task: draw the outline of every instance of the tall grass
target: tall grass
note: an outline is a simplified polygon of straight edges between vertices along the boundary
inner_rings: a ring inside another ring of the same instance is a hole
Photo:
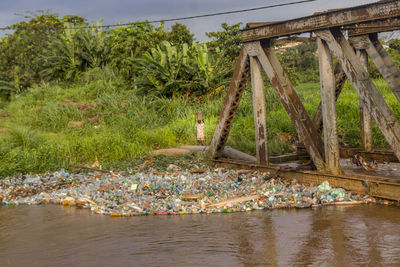
[[[206,143],[210,143],[224,100],[224,92],[210,100],[196,104],[185,98],[172,99],[137,96],[134,91],[129,89],[122,79],[110,69],[94,69],[84,75],[80,81],[74,84],[58,84],[44,83],[31,89],[3,108],[0,114],[8,114],[0,119],[0,176],[12,175],[18,172],[40,172],[62,168],[66,168],[70,165],[78,165],[90,164],[97,158],[104,167],[122,161],[132,161],[140,157],[151,154],[152,149],[162,148],[195,143],[194,115],[196,111],[202,110],[205,115],[205,126]],[[267,86],[266,91],[268,148],[270,154],[280,154],[292,151],[292,145],[297,139],[295,130],[290,119],[283,108],[273,88]],[[339,135],[341,144],[360,147],[359,112],[358,96],[350,84],[346,83],[342,93],[337,102]],[[227,144],[248,153],[255,153],[253,116],[250,90],[247,87],[241,102]],[[299,84],[296,89],[310,115],[314,114],[321,98],[318,83]],[[399,118],[400,108],[397,101],[384,81],[377,80],[376,84],[394,112]],[[373,129],[375,147],[388,146],[376,125]],[[75,105],[62,104],[66,99],[84,104],[96,102],[96,106],[82,111]],[[69,121],[83,121],[82,127],[67,127]],[[102,116],[94,125],[88,120],[95,116]]]

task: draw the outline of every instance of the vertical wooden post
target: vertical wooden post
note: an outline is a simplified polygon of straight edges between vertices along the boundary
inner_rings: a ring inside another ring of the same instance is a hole
[[[343,173],[340,163],[340,158],[337,127],[336,99],[335,94],[336,88],[334,71],[332,57],[331,53],[325,41],[318,38],[318,50],[320,74],[321,97],[322,101],[322,109],[323,127],[324,137],[325,159],[327,169],[334,175],[338,175]]]
[[[392,148],[395,155],[400,161],[400,124],[379,92],[362,65],[353,48],[348,41],[343,35],[341,31],[337,29],[332,29],[317,31],[316,35],[325,41],[342,66],[348,78],[352,83],[357,92],[361,98],[366,109],[372,116],[387,141]]]
[[[325,165],[323,157],[324,151],[322,140],[311,119],[301,102],[294,88],[273,51],[270,43],[265,43],[263,48],[258,40],[257,41],[252,43],[246,43],[245,48],[249,55],[257,56],[259,62],[270,80],[282,103],[293,123],[298,133],[300,139],[304,144],[313,162],[318,170],[325,170]]]
[[[361,136],[362,140],[363,148],[366,152],[371,152],[372,150],[372,145],[373,141],[372,136],[372,124],[371,115],[366,109],[361,97],[359,97],[360,109],[360,116]],[[356,51],[361,63],[364,67],[367,72],[368,72],[368,56],[366,50],[362,49],[357,49]]]
[[[250,70],[251,74],[252,94],[252,98],[254,118],[255,133],[256,149],[256,159],[258,164],[268,165],[267,135],[266,134],[266,113],[265,100],[263,79],[260,64],[256,56],[250,56]]]
[[[336,88],[335,95],[335,101],[337,101],[342,90],[347,79],[346,75],[343,70],[341,66],[337,63],[334,71],[335,79],[335,84]],[[319,133],[323,132],[322,131],[323,124],[322,117],[322,104],[320,103],[313,118],[313,122],[315,126]]]

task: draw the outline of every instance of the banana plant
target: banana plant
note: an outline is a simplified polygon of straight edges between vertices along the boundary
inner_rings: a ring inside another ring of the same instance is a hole
[[[49,80],[54,79],[60,79],[73,80],[78,77],[79,74],[82,69],[82,59],[80,56],[80,48],[76,39],[77,30],[68,27],[69,24],[66,24],[66,28],[64,34],[58,36],[52,39],[49,46],[40,57],[40,63],[44,66],[40,74],[44,78]]]
[[[205,44],[199,45],[195,44],[190,46],[184,43],[181,48],[171,45],[169,42],[165,41],[158,46],[145,53],[141,58],[132,58],[131,61],[137,68],[141,74],[135,84],[141,92],[148,94],[164,95],[168,97],[180,95],[204,95],[217,88],[226,81],[225,77],[222,70],[226,69],[221,62],[222,54],[219,49],[213,53],[209,51]]]
[[[99,67],[104,67],[109,61],[109,53],[110,49],[106,42],[106,32],[96,29],[100,27],[93,27],[89,29],[74,29],[70,24],[66,24],[64,33],[52,39],[49,46],[41,56],[39,62],[43,65],[43,69],[40,73],[42,77],[49,80],[53,79],[66,80],[70,80],[70,81],[78,79],[80,73],[90,68]],[[102,26],[99,22],[96,26]]]
[[[160,45],[155,48],[150,49],[150,51],[144,53],[143,58],[132,58],[131,60],[134,65],[140,70],[142,75],[137,80],[136,85],[140,88],[146,91],[153,89],[156,90],[150,93],[158,95],[164,95],[168,96],[177,95],[185,82],[186,81],[181,79],[182,75],[182,68],[187,59],[184,59],[184,55],[183,51],[178,51],[176,47],[171,45],[168,41],[163,41]]]

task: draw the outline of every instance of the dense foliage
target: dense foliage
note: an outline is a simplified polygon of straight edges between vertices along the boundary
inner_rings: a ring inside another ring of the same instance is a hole
[[[66,168],[71,164],[90,164],[97,158],[106,167],[112,166],[115,162],[128,161],[151,153],[152,149],[195,143],[194,115],[197,110],[204,110],[206,143],[210,141],[223,103],[226,90],[241,47],[240,24],[230,25],[223,23],[220,31],[207,33],[210,40],[206,42],[197,42],[187,26],[177,23],[167,30],[163,24],[155,26],[147,22],[137,22],[113,29],[104,29],[98,24],[87,27],[86,19],[75,16],[65,16],[61,18],[54,14],[42,13],[28,16],[26,20],[10,26],[12,33],[0,39],[0,176],[9,175],[19,172],[35,172],[53,169]],[[278,57],[293,83],[308,112],[312,115],[320,102],[317,46],[310,42],[277,51]],[[268,151],[272,154],[280,154],[292,151],[292,146],[297,140],[295,129],[274,90],[266,83]],[[359,110],[358,97],[351,85],[347,83],[337,103],[340,144],[360,147]],[[237,149],[254,154],[254,127],[249,86],[243,95],[228,142]],[[399,104],[383,80],[376,80],[377,86],[396,115],[400,116]],[[388,52],[397,65],[400,61],[400,41],[394,40],[389,43]],[[385,146],[387,142],[374,124],[374,146],[379,147]],[[370,73],[373,78],[379,78],[380,74],[371,61]]]
[[[13,92],[18,93],[36,83],[40,82],[41,79],[40,72],[43,66],[38,63],[43,51],[47,48],[51,39],[56,37],[63,32],[64,23],[69,23],[74,26],[77,25],[85,25],[86,19],[76,16],[71,15],[60,18],[56,15],[42,12],[40,15],[27,15],[24,17],[30,20],[22,21],[6,28],[13,30],[13,33],[1,39],[0,44],[0,81],[0,90],[7,95],[12,95]]]
[[[201,45],[197,44],[189,45],[185,43],[180,48],[172,45],[168,41],[163,41],[160,45],[145,52],[142,58],[133,58],[132,61],[139,73],[139,77],[135,83],[139,91],[146,95],[166,96],[168,97],[181,95],[190,96],[200,96],[212,93],[226,83],[230,69],[224,67],[221,63],[224,55],[217,49],[214,51],[209,51],[206,44]]]
[[[233,70],[241,45],[240,31],[241,23],[230,25],[222,22],[221,31],[206,33],[210,40],[202,44],[195,41],[192,33],[184,24],[176,23],[167,30],[162,23],[157,27],[145,21],[134,22],[127,26],[103,30],[100,23],[89,27],[85,18],[69,15],[61,18],[55,14],[43,12],[39,14],[27,14],[25,20],[8,27],[14,32],[0,39],[0,94],[12,99],[15,94],[19,94],[30,87],[43,81],[70,82],[78,81],[84,72],[94,68],[112,68],[121,74],[128,88],[142,94],[171,97],[184,96],[198,97],[209,96],[226,87]],[[286,71],[294,84],[319,81],[317,47],[315,42],[306,42],[299,45],[279,51],[278,55]],[[399,40],[395,40],[390,43],[389,53],[397,64],[400,60]],[[381,77],[375,66],[370,63],[370,73],[373,78]]]

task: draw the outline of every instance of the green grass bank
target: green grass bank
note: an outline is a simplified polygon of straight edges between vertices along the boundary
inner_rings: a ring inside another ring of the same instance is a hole
[[[0,102],[0,176],[6,176],[18,173],[34,173],[66,168],[70,165],[85,165],[93,163],[96,157],[104,168],[117,167],[150,154],[153,149],[171,147],[187,144],[195,144],[194,116],[196,111],[202,110],[205,115],[205,125],[206,143],[210,142],[225,96],[225,92],[201,103],[194,103],[188,99],[182,98],[171,99],[139,96],[126,85],[123,78],[108,69],[93,69],[83,75],[79,82],[72,84],[57,84],[45,83],[31,88],[10,103]],[[267,86],[266,91],[269,154],[281,154],[292,151],[296,136],[295,129],[272,88]],[[341,145],[360,147],[359,110],[358,96],[350,84],[347,82],[337,104],[339,137]],[[254,128],[250,89],[247,88],[240,105],[229,139],[228,145],[254,155]],[[313,115],[320,101],[319,83],[302,83],[296,89],[308,112]],[[375,83],[395,114],[399,119],[400,109],[396,99],[384,81],[376,79]],[[378,128],[374,124],[373,133],[375,148],[388,146]],[[70,122],[79,122],[76,127]]]

